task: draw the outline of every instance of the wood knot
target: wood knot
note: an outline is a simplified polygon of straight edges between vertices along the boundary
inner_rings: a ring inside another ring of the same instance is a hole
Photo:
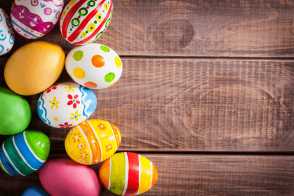
[[[184,48],[189,45],[189,44],[192,40],[194,35],[194,30],[192,25],[189,21],[181,19],[176,19],[178,20],[173,20],[162,23],[155,27],[152,33],[152,38],[158,47],[165,49],[172,50],[180,50]]]

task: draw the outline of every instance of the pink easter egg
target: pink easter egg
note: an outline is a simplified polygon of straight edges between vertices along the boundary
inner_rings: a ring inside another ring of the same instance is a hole
[[[101,188],[101,184],[94,170],[87,166],[79,164],[69,159],[56,159],[47,162],[39,172],[39,178],[41,183],[43,187],[50,195],[55,196],[66,196],[64,195],[73,196],[78,196],[82,195],[93,196],[99,196]]]

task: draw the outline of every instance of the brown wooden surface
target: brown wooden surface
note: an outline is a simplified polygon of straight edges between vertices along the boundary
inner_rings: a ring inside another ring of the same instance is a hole
[[[170,1],[162,0],[113,0],[114,6],[113,18],[107,31],[98,41],[114,49],[119,55],[136,56],[210,56],[217,57],[222,56],[229,57],[288,57],[292,58],[294,55],[294,1],[290,0],[191,0]],[[58,24],[53,31],[44,37],[37,40],[43,40],[52,41],[60,44],[67,53],[74,47],[64,40],[60,33]],[[23,45],[32,41],[17,36],[13,51]],[[9,14],[13,0],[1,0],[0,6]],[[64,0],[67,4],[69,0]]]
[[[113,18],[107,31],[97,42],[107,45],[116,51],[122,58],[124,68],[122,77],[116,85],[103,90],[94,90],[98,100],[97,109],[91,118],[97,118],[110,121],[120,129],[122,136],[122,141],[119,151],[149,152],[145,156],[153,161],[159,171],[159,179],[155,186],[144,195],[251,195],[294,195],[294,43],[294,0],[181,0],[177,1],[157,0],[113,0],[114,6]],[[36,108],[38,95],[26,97],[32,108],[33,116],[29,129],[37,129],[47,134],[51,141],[51,151],[49,159],[68,157],[65,152],[63,143],[69,129],[55,129],[44,124],[38,117]],[[0,171],[0,196],[18,196],[27,188],[33,186],[41,186],[37,173],[22,178],[12,177]],[[60,44],[67,54],[74,46],[63,39],[57,26],[49,34],[37,40],[51,41]],[[9,55],[0,57],[0,86],[6,86],[3,75],[4,67]],[[11,54],[20,47],[35,40],[29,40],[16,36],[15,44]],[[0,6],[9,14],[13,0],[0,0]],[[58,82],[71,80],[64,70]],[[113,195],[104,188],[101,195]],[[97,171],[100,165],[90,166]],[[0,136],[1,144],[7,136]]]
[[[183,151],[251,151],[255,152],[266,151],[294,151],[294,136],[293,132],[294,124],[294,61],[284,60],[241,60],[219,59],[165,59],[123,58],[124,69],[122,77],[117,84],[112,87],[102,90],[93,90],[98,97],[98,106],[91,119],[103,119],[111,122],[119,128],[123,136],[120,151]],[[47,126],[38,118],[36,106],[39,94],[28,98],[33,112],[33,119],[29,128],[43,131],[50,136],[53,150],[64,150],[64,141],[69,129],[64,130]],[[0,60],[1,74],[0,84],[4,83],[3,75],[4,59]],[[65,71],[59,81],[71,80]]]
[[[294,187],[294,166],[293,168],[294,157],[290,156],[239,156],[217,155],[166,155],[142,154],[152,161],[157,167],[159,174],[159,180],[151,190],[143,195],[150,195],[163,196],[168,195],[172,196],[187,195],[237,195],[293,195]],[[41,186],[38,177],[38,172],[26,177],[11,177],[1,171],[0,176],[0,185],[1,195],[21,195],[24,190],[32,186]],[[113,195],[103,187],[101,195]],[[51,159],[66,157],[66,155],[50,155]],[[99,165],[91,166],[98,174]]]

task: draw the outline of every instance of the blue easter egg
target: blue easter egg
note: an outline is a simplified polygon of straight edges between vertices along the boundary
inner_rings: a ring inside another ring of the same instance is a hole
[[[31,187],[27,189],[26,189],[21,196],[50,196],[43,188],[37,187]]]

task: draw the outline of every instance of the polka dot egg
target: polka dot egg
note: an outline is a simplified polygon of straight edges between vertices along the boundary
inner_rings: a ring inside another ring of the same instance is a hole
[[[97,104],[97,99],[95,94],[89,89],[72,82],[65,82],[63,83],[55,84],[43,92],[40,96],[37,104],[37,108],[38,114],[42,121],[48,125],[53,127],[60,128],[67,128],[72,127],[78,124],[87,119],[92,115],[96,108]]]
[[[11,20],[2,8],[0,8],[0,56],[1,56],[7,53],[12,49],[14,42],[14,33],[12,27]]]
[[[111,86],[118,81],[122,74],[122,63],[120,58],[116,52],[108,47],[100,44],[93,43],[84,46],[80,46],[75,48],[71,50],[66,59],[65,67],[68,73],[75,82],[86,87],[93,89],[103,89]]]
[[[84,45],[94,41],[100,37],[104,33],[108,27],[112,17],[113,5],[111,0],[71,0],[65,8],[62,13],[60,21],[60,29],[61,33],[66,40],[73,44],[78,45]]]
[[[99,163],[105,160],[114,154],[118,148],[120,144],[121,140],[121,136],[119,131],[117,127],[111,123],[103,120],[99,120],[95,119],[96,120],[91,120],[85,121],[76,126],[70,130],[65,140],[65,148],[67,153],[72,159],[78,163],[86,165],[90,165]]]

